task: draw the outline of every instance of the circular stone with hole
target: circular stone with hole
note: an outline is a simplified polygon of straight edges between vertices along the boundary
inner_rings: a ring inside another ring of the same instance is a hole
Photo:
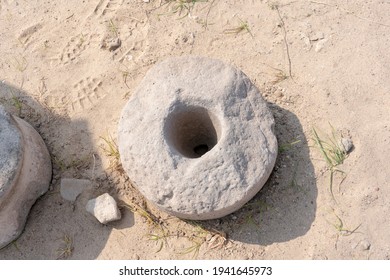
[[[52,173],[50,156],[44,143],[40,136],[28,123],[17,117],[15,117],[6,112],[4,108],[0,105],[0,249],[4,247],[17,238],[21,233],[25,225],[29,211],[39,196],[43,195],[48,189]]]
[[[132,182],[147,199],[164,211],[183,219],[202,220],[219,218],[238,210],[260,190],[267,180],[274,166],[277,155],[277,142],[274,132],[274,119],[259,91],[243,72],[218,60],[194,56],[167,59],[150,70],[129,100],[122,113],[119,125],[118,136],[119,150],[123,167]]]

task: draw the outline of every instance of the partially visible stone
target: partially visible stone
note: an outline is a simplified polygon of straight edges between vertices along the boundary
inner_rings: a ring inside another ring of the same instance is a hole
[[[344,152],[348,154],[352,149],[353,147],[353,143],[351,139],[347,138],[341,138],[340,142],[342,147],[343,147]]]
[[[305,34],[301,34],[301,38],[303,41],[305,45],[307,50],[310,50],[311,48],[312,47],[310,38]]]
[[[104,194],[94,199],[89,200],[86,206],[86,210],[97,218],[100,223],[104,224],[121,219],[121,214],[117,206],[117,204],[114,198],[107,193]]]
[[[107,46],[109,51],[113,51],[117,49],[121,46],[121,40],[118,38],[114,38],[112,39],[107,42]]]
[[[370,249],[371,245],[369,241],[365,240],[364,240],[359,243],[359,247],[362,251],[366,251]]]
[[[329,39],[322,39],[318,40],[315,46],[315,52],[320,52],[324,47],[328,40]]]
[[[120,47],[121,45],[121,41],[119,37],[112,37],[108,35],[105,35],[100,44],[100,48],[109,50],[110,51],[114,51]]]
[[[278,146],[274,131],[274,120],[266,102],[256,87],[243,72],[218,60],[194,56],[170,58],[153,67],[145,76],[142,82],[132,95],[121,115],[118,133],[118,145],[123,167],[132,182],[149,201],[170,214],[186,219],[200,220],[220,218],[239,209],[261,189],[267,180],[275,164]]]
[[[85,190],[91,187],[91,181],[86,179],[63,178],[62,178],[61,180],[60,191],[61,196],[66,200],[73,202],[74,202],[81,193]]]
[[[11,115],[6,112],[2,106],[0,106],[0,208],[2,203],[6,199],[6,195],[8,194],[18,178],[22,164],[23,158],[22,135],[15,122]]]
[[[21,233],[25,225],[29,211],[36,200],[48,190],[52,173],[50,156],[43,140],[33,127],[23,120],[7,113],[1,105],[0,107],[0,249],[4,247],[18,237]]]

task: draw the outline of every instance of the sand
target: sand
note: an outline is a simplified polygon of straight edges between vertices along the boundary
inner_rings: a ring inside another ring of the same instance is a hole
[[[327,259],[390,259],[389,169],[388,150],[390,138],[389,114],[390,38],[390,2],[377,0],[367,1],[279,1],[277,6],[273,1],[216,0],[183,5],[156,0],[34,1],[0,1],[0,102],[11,112],[32,124],[45,140],[52,157],[54,172],[50,190],[38,200],[31,210],[25,230],[17,240],[0,251],[0,259]],[[159,211],[143,199],[117,164],[115,154],[110,156],[106,140],[116,140],[118,120],[122,109],[148,69],[165,58],[189,54],[200,55],[220,59],[241,69],[261,91],[274,114],[280,150],[274,171],[263,189],[243,208],[224,218],[202,222],[183,221]],[[313,140],[313,127],[325,140],[328,134],[351,139],[354,146],[342,164],[338,165],[333,178],[333,197],[330,191],[330,169]],[[105,192],[112,194],[121,206],[122,220],[103,226],[85,210],[86,201]],[[64,200],[59,192],[61,178],[90,179],[94,187],[80,195],[74,203]]]

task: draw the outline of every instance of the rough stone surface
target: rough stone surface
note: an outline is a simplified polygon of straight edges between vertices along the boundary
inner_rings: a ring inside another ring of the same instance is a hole
[[[353,143],[351,139],[347,138],[341,138],[340,143],[341,141],[341,146],[342,146],[344,150],[347,154],[352,151],[353,147]]]
[[[11,188],[15,183],[18,177],[23,159],[22,136],[14,120],[9,114],[5,112],[4,108],[0,106],[0,206],[1,208],[1,202],[5,201],[6,195],[10,192]]]
[[[63,178],[62,178],[61,180],[60,189],[61,196],[66,200],[73,202],[76,201],[77,197],[85,190],[91,187],[91,181],[86,179]]]
[[[119,124],[118,137],[119,149],[123,166],[135,186],[142,192],[145,197],[163,210],[180,218],[200,220],[218,218],[226,215],[240,208],[260,190],[267,180],[273,168],[277,155],[277,141],[273,131],[274,127],[274,119],[258,90],[241,71],[214,59],[191,56],[167,59],[149,71],[124,108]]]
[[[86,210],[90,213],[95,216],[98,221],[103,224],[104,224],[121,219],[121,214],[117,206],[117,204],[114,198],[107,193],[104,194],[94,199],[89,200],[86,207]]]
[[[21,233],[24,227],[29,212],[36,199],[42,195],[48,190],[52,173],[50,157],[44,142],[38,133],[26,122],[9,114],[0,106],[0,248],[5,246],[17,238]]]

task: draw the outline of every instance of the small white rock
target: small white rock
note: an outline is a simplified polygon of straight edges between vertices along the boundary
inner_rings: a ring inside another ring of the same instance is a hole
[[[369,242],[370,241],[364,240],[360,242],[359,246],[362,251],[366,251],[370,249],[371,245]]]
[[[121,214],[117,206],[117,204],[114,198],[107,193],[104,194],[94,199],[89,200],[86,206],[86,210],[93,215],[98,219],[100,223],[105,224],[109,223],[110,222],[118,220],[121,218]]]
[[[353,143],[351,139],[347,138],[341,138],[340,143],[341,141],[341,146],[342,146],[345,152],[345,153],[349,153],[352,149],[353,147]]]
[[[64,178],[61,179],[60,189],[60,193],[62,197],[66,200],[74,202],[77,198],[83,191],[91,186],[91,182],[89,180],[85,179]]]

